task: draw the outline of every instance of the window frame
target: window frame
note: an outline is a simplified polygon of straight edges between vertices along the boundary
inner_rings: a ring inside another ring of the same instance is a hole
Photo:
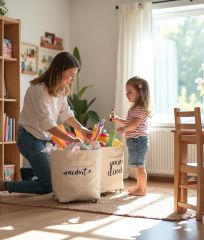
[[[177,17],[186,17],[190,15],[198,16],[200,15],[204,15],[204,4],[203,2],[198,4],[194,3],[189,5],[189,1],[185,4],[186,1],[177,1],[181,3],[179,4],[166,4],[168,3],[157,4],[160,6],[154,7],[153,6],[152,13],[152,28],[155,20],[165,19]],[[153,117],[150,121],[150,126],[155,127],[161,127],[170,128],[174,126],[174,113],[173,109],[170,109],[170,113],[167,115],[162,115],[164,116],[157,114],[154,118],[154,114],[153,113]],[[204,114],[202,114],[202,121],[204,117]],[[154,96],[152,96],[153,98],[153,103],[154,101]],[[196,1],[199,2],[201,1]],[[160,120],[163,119],[162,121]]]

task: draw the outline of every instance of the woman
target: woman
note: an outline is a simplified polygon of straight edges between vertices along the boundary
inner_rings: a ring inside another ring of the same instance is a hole
[[[33,181],[9,182],[4,182],[0,179],[0,191],[7,191],[11,192],[45,194],[52,192],[51,178],[50,157],[49,153],[42,152],[52,135],[54,135],[66,141],[73,142],[79,142],[82,140],[70,136],[62,131],[57,125],[58,117],[63,122],[76,129],[86,138],[90,138],[91,131],[81,125],[76,119],[67,102],[67,95],[70,95],[72,84],[79,69],[79,65],[76,59],[69,52],[62,52],[56,55],[47,71],[39,77],[31,81],[31,84],[25,95],[23,109],[20,115],[19,122],[19,127],[17,137],[17,145],[21,153],[29,162],[38,180]]]

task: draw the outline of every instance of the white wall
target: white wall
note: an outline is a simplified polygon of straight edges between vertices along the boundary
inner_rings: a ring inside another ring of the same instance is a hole
[[[70,3],[71,13],[70,17],[72,25],[70,29],[71,47],[77,46],[80,50],[82,62],[82,69],[79,77],[81,86],[93,84],[93,87],[87,90],[86,95],[87,99],[97,98],[93,106],[93,110],[96,110],[100,117],[106,119],[106,128],[110,129],[114,127],[113,123],[109,122],[108,115],[110,111],[114,106],[115,98],[116,73],[117,51],[118,25],[117,10],[114,8],[121,3],[127,3],[132,1],[118,0],[71,0]]]
[[[99,113],[100,117],[106,119],[106,126],[108,129],[113,128],[113,123],[110,123],[108,119],[108,115],[111,108],[114,107],[115,97],[116,74],[117,54],[118,28],[118,18],[115,6],[125,3],[136,2],[135,0],[70,0],[71,16],[70,14],[71,25],[70,30],[71,46],[72,50],[76,46],[79,48],[82,60],[82,70],[79,77],[81,86],[92,84],[94,86],[86,91],[88,100],[97,97],[97,98],[92,108]],[[180,1],[163,4],[153,4],[153,8],[159,8],[163,6],[170,7],[179,5],[192,4],[198,2],[202,3],[204,0],[194,0],[192,3],[188,0],[182,0]],[[140,0],[142,3],[144,0]],[[121,91],[125,91],[123,88]]]
[[[40,40],[41,36],[43,36],[45,31],[48,32],[55,33],[57,37],[62,37],[64,42],[64,46],[65,50],[69,50],[70,43],[69,32],[70,28],[69,11],[69,0],[16,0],[6,0],[6,5],[8,9],[8,17],[19,19],[21,20],[21,41],[33,44],[40,46]],[[33,76],[27,75],[21,75],[21,102],[23,101],[24,95],[26,90],[29,85],[29,81],[33,78]]]
[[[65,50],[72,52],[74,46],[79,47],[82,60],[82,70],[80,74],[80,82],[81,86],[93,84],[93,87],[87,90],[85,97],[89,99],[97,97],[92,109],[98,112],[101,118],[106,118],[106,126],[108,129],[113,128],[113,124],[108,121],[108,114],[111,108],[114,107],[115,97],[116,68],[117,58],[118,21],[115,6],[123,3],[134,2],[136,0],[7,0],[6,4],[9,10],[9,17],[21,19],[22,25],[22,32],[21,30],[22,41],[39,45],[41,37],[45,31],[52,32],[64,39]],[[196,3],[199,2],[203,4],[204,0],[195,0],[191,3],[189,0],[180,0],[182,1],[172,2],[165,5],[169,7],[172,6]],[[33,77],[22,75],[22,98],[30,80]],[[153,6],[159,8],[165,4],[154,4]]]

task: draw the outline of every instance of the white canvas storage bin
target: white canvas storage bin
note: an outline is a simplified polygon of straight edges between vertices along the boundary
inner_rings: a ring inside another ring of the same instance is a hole
[[[101,193],[103,193],[116,190],[120,190],[124,188],[123,178],[124,166],[124,146],[119,146],[117,147],[104,147],[100,150],[102,150],[101,177]]]
[[[101,150],[82,150],[73,152],[65,148],[64,150],[51,151],[51,167],[52,185],[54,196],[61,202],[80,201],[95,200],[100,199],[100,186],[101,164]]]

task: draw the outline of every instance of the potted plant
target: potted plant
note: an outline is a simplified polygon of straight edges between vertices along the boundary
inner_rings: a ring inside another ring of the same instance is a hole
[[[6,4],[4,0],[0,0],[0,16],[4,16],[8,13],[8,9],[6,8]]]
[[[83,95],[88,88],[92,87],[92,85],[85,86],[81,88],[80,89],[79,82],[79,71],[76,77],[77,89],[76,93],[73,94],[68,97],[68,102],[70,106],[73,110],[75,114],[76,119],[84,126],[87,126],[88,122],[94,124],[98,122],[99,121],[99,117],[97,113],[95,111],[91,110],[89,110],[90,106],[95,102],[96,98],[93,98],[89,103],[86,99],[82,98]],[[81,68],[81,59],[80,55],[79,50],[76,46],[73,51],[73,55],[78,61]]]

